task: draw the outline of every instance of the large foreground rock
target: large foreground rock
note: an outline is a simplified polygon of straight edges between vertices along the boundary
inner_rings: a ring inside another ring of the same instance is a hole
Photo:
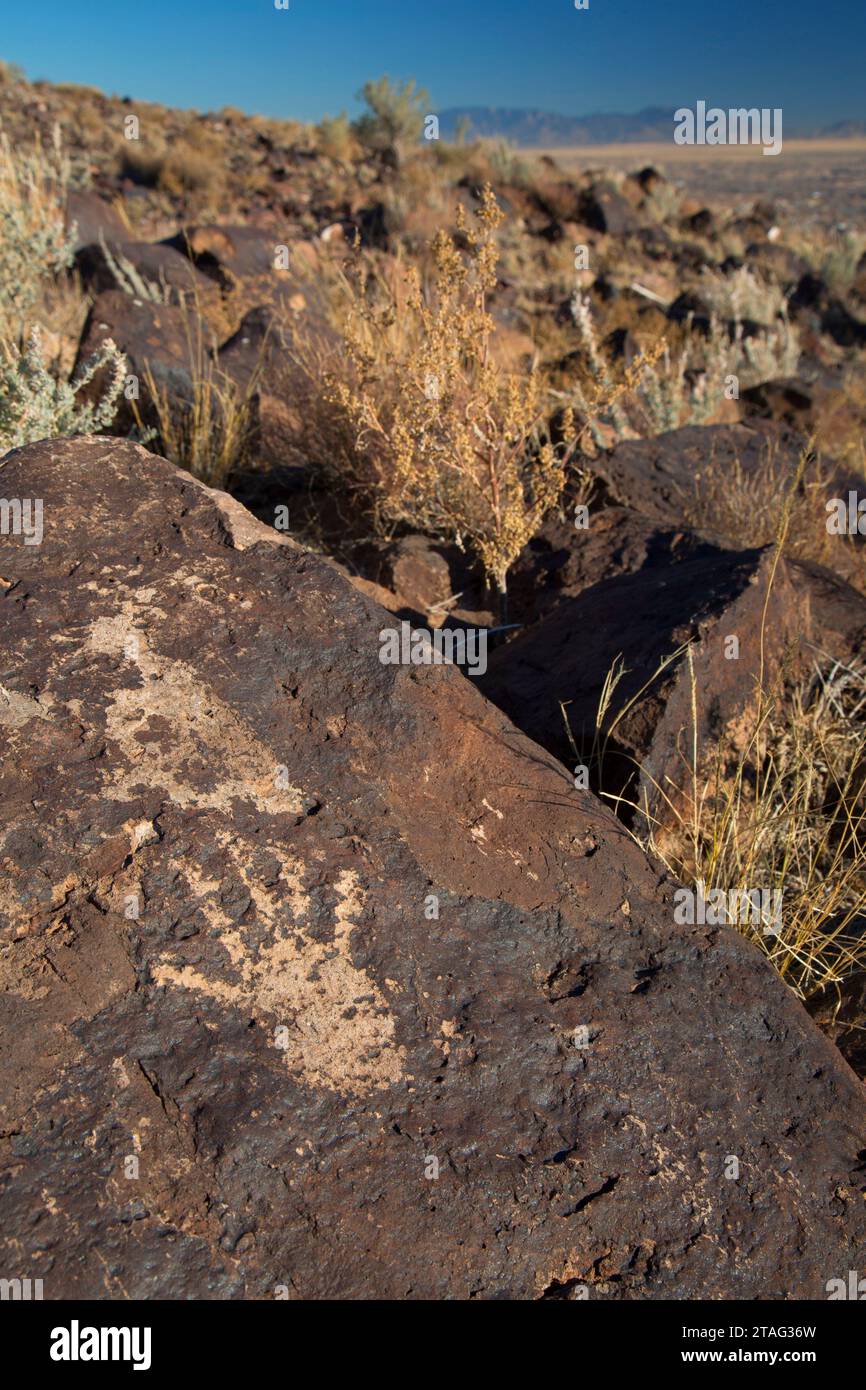
[[[671,897],[619,824],[481,697],[457,669],[382,667],[377,636],[388,617],[324,562],[269,533],[233,503],[131,444],[89,439],[29,446],[0,465],[3,496],[44,499],[43,544],[5,535],[0,546],[0,815],[2,1024],[0,1245],[5,1276],[43,1277],[45,1296],[136,1297],[574,1297],[584,1284],[592,1297],[824,1297],[826,1281],[866,1261],[866,1108],[862,1086],[755,949],[727,929],[674,926]]]

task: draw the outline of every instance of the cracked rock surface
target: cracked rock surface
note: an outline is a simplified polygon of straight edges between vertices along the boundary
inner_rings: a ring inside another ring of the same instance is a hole
[[[382,667],[377,634],[393,620],[328,564],[264,528],[235,503],[130,443],[88,438],[30,445],[0,466],[2,496],[44,499],[43,543],[0,537],[0,1243],[5,1274],[44,1279],[45,1297],[327,1298],[570,1298],[582,1286],[604,1298],[814,1298],[866,1259],[866,1107],[862,1085],[756,950],[727,928],[674,925],[672,894],[607,809],[574,787],[565,768],[514,728],[455,668]]]

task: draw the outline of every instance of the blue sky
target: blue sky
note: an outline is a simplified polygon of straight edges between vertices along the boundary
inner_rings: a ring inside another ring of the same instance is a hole
[[[369,76],[414,77],[430,91],[432,110],[461,105],[531,106],[573,115],[597,111],[634,111],[649,105],[694,104],[782,106],[788,128],[801,124],[826,125],[845,117],[866,118],[866,8],[862,0],[590,0],[589,11],[575,11],[573,0],[290,0],[289,11],[277,11],[272,0],[137,0],[0,0],[0,57],[19,63],[30,77],[93,84],[108,92],[206,111],[228,105],[273,116],[312,120],[343,110],[356,111],[355,94]]]

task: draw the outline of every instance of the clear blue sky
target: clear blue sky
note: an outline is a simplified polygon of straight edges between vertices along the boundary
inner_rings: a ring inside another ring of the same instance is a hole
[[[0,0],[0,57],[21,64],[29,77],[94,84],[106,91],[205,111],[228,105],[273,116],[312,120],[343,110],[356,111],[355,94],[365,79],[386,73],[395,78],[414,77],[431,92],[433,110],[460,105],[531,106],[573,115],[597,111],[634,111],[648,105],[691,104],[782,106],[788,128],[801,124],[826,125],[845,117],[866,118],[866,5],[863,0],[590,0],[589,11],[575,11],[573,0],[290,0],[289,11],[276,11],[272,0]]]

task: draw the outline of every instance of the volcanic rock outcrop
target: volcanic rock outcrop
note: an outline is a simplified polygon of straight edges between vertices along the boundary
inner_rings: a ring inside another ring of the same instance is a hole
[[[0,492],[44,502],[42,545],[11,533],[0,538],[0,888],[2,1073],[0,1077],[0,1243],[5,1274],[43,1278],[45,1297],[386,1298],[754,1298],[824,1297],[826,1281],[866,1261],[866,1104],[860,1083],[757,951],[727,928],[674,925],[671,893],[614,818],[480,695],[455,667],[383,667],[377,634],[393,619],[326,563],[266,529],[240,507],[131,443],[88,438],[32,445],[0,461]]]
[[[586,760],[598,753],[597,728],[612,741],[607,749],[606,790],[619,794],[639,767],[640,787],[633,797],[652,814],[661,806],[661,787],[668,800],[692,781],[691,748],[713,749],[720,736],[754,715],[759,684],[766,699],[779,695],[785,681],[799,681],[816,668],[854,661],[866,641],[866,598],[831,572],[814,564],[783,559],[776,565],[772,549],[722,550],[689,537],[694,551],[672,564],[658,536],[663,561],[604,580],[555,605],[545,617],[492,654],[481,688],[521,729],[560,759],[569,759],[573,742]],[[608,681],[616,676],[612,699],[607,699]]]
[[[805,442],[794,430],[770,421],[756,419],[747,424],[706,426],[689,425],[651,438],[623,441],[592,464],[615,498],[662,526],[682,526],[684,517],[703,499],[704,529],[712,530],[713,501],[728,490],[738,475],[748,487],[769,476],[774,479],[781,498],[794,475]],[[826,497],[830,498],[851,487],[863,487],[863,480],[850,470],[824,461]]]

